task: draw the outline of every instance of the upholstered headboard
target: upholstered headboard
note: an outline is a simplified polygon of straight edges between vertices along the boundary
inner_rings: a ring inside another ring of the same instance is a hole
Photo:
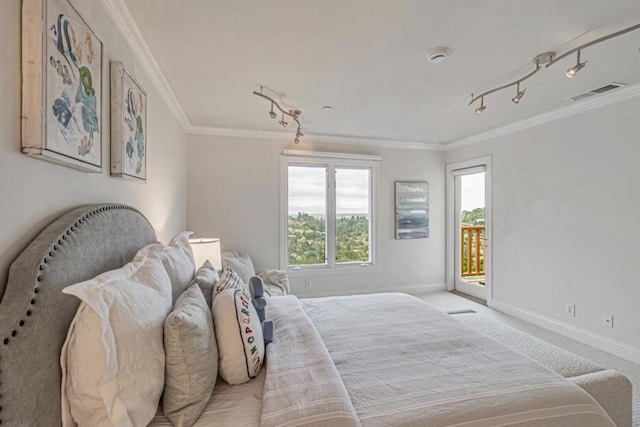
[[[114,204],[81,206],[65,214],[44,229],[29,245],[11,265],[6,290],[0,306],[0,426],[52,426],[61,424],[60,405],[61,370],[59,361],[60,351],[79,302],[76,298],[61,292],[66,286],[89,279],[103,272],[121,267],[132,259],[139,248],[156,241],[155,230],[140,212],[130,206]]]

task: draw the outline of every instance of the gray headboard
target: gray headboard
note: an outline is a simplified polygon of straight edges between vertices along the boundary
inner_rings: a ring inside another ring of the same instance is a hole
[[[114,204],[81,206],[65,214],[48,226],[37,236],[11,265],[6,290],[0,306],[0,426],[53,426],[61,424],[60,405],[60,392],[61,374],[59,355],[70,324],[79,304],[78,299],[60,292],[64,287],[89,279],[103,272],[121,267],[132,259],[139,248],[156,241],[155,230],[140,212],[130,206]]]

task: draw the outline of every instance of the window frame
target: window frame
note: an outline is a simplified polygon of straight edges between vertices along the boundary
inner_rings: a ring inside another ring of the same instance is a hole
[[[310,273],[330,274],[349,273],[359,273],[365,271],[375,271],[377,267],[377,243],[378,239],[377,210],[377,199],[376,194],[378,178],[379,162],[383,159],[379,156],[316,152],[296,150],[284,150],[281,157],[280,256],[280,268],[287,271],[290,276],[308,275]],[[325,194],[327,215],[326,228],[326,254],[327,260],[325,264],[302,265],[290,266],[288,260],[288,166],[301,166],[318,167],[325,166],[327,171],[326,180],[327,190]],[[337,228],[335,177],[335,169],[370,169],[369,206],[370,215],[369,224],[369,240],[370,262],[352,262],[340,263],[336,262],[336,236]]]

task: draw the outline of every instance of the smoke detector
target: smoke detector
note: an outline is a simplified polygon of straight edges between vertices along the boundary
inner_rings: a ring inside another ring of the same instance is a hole
[[[429,63],[436,64],[444,61],[448,57],[450,53],[450,49],[445,47],[438,47],[430,50],[427,54],[427,59]]]

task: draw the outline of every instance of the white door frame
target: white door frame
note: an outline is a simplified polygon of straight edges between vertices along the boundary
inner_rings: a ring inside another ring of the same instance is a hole
[[[485,166],[485,204],[486,212],[485,233],[486,240],[485,257],[486,302],[488,306],[491,306],[493,294],[492,265],[493,258],[492,253],[493,240],[492,239],[492,224],[493,220],[492,209],[492,156],[484,156],[459,162],[447,164],[446,171],[446,240],[447,244],[446,261],[446,289],[450,291],[454,289],[455,274],[455,249],[456,245],[455,238],[456,234],[455,229],[455,181],[453,172],[457,170],[470,168],[481,166]]]

